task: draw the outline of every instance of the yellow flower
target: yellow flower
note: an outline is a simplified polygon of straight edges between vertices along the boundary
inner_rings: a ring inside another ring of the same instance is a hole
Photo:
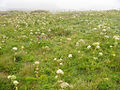
[[[110,80],[108,78],[104,78],[105,82],[106,81]]]

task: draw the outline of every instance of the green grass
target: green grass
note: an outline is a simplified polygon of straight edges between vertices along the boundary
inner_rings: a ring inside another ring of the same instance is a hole
[[[31,12],[19,11],[15,11],[3,12],[7,15],[1,15],[0,18],[0,90],[14,90],[14,86],[8,78],[7,79],[8,75],[15,75],[19,83],[18,88],[20,90],[59,90],[60,88],[58,81],[55,77],[57,75],[56,72],[59,68],[63,70],[65,74],[60,77],[64,82],[68,83],[73,87],[68,87],[63,90],[120,90],[120,40],[116,40],[112,37],[120,35],[120,11],[114,10],[109,11],[93,11],[67,12],[51,13],[47,11],[37,11]],[[38,73],[38,78],[35,77],[35,66],[33,65],[36,61],[40,61]],[[92,44],[96,42],[100,42],[100,48],[98,49]],[[64,60],[60,61],[64,64],[59,66],[59,63],[53,59],[55,58]],[[17,47],[17,52],[12,49],[13,47]],[[71,58],[68,57],[69,54],[73,54]],[[101,57],[99,54],[101,51],[103,54]],[[91,47],[90,49],[86,48],[90,45]],[[71,38],[71,40],[68,39]]]

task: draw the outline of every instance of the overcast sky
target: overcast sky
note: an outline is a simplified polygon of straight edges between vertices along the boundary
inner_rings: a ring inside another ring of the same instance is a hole
[[[89,9],[96,10],[100,10],[115,9],[120,9],[120,0],[0,0],[0,10],[11,9],[27,9],[31,10],[36,9],[53,10],[91,10]]]

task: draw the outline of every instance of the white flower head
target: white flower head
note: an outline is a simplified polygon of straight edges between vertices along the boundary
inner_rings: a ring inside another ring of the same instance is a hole
[[[35,32],[35,34],[38,34],[38,32]]]
[[[94,61],[95,60],[99,59],[97,57],[93,57]]]
[[[38,71],[39,69],[37,66],[36,70]]]
[[[60,83],[64,82],[61,80],[56,81],[59,83]]]
[[[112,56],[116,56],[116,54],[112,54]]]
[[[56,73],[59,74],[64,74],[64,72],[60,69],[58,69]]]
[[[21,46],[22,49],[24,49],[24,46]]]
[[[38,74],[38,71],[35,71],[36,74]]]
[[[15,47],[11,48],[15,51],[17,51],[17,47]]]
[[[10,77],[12,80],[16,79],[16,77],[17,76],[13,75]]]
[[[62,61],[64,59],[60,58],[59,60]]]
[[[55,62],[57,59],[58,58],[54,58]]]
[[[105,29],[101,30],[105,32],[107,30]]]
[[[62,82],[60,85],[60,86],[62,89],[70,86],[69,85],[67,82]]]
[[[60,63],[60,65],[63,65],[63,63]]]
[[[95,47],[98,49],[101,47],[99,45]]]
[[[79,42],[76,42],[76,46],[79,46]]]
[[[36,61],[35,64],[38,65],[39,63],[39,61]]]
[[[55,78],[57,79],[58,77],[56,74]]]
[[[48,32],[51,32],[51,29],[48,29]]]
[[[120,37],[118,36],[114,36],[112,37],[116,40],[120,40]]]
[[[14,80],[13,83],[14,85],[18,85],[20,83],[16,80]]]
[[[77,52],[80,53],[80,51]]]
[[[33,33],[34,32],[30,32],[31,36]]]
[[[11,75],[10,75],[6,78],[11,79]]]
[[[99,46],[100,43],[98,42],[96,42],[91,45],[98,46]]]
[[[68,42],[69,41],[73,40],[71,38],[67,38]]]
[[[3,40],[0,42],[5,43],[5,41]]]
[[[72,56],[72,54],[69,54],[68,57],[71,58]]]
[[[85,44],[85,40],[81,39],[77,42],[84,44]]]
[[[106,35],[103,37],[108,38],[110,37]]]
[[[102,56],[104,54],[101,52],[99,52],[99,55]]]
[[[97,28],[100,28],[104,26],[101,24],[97,26],[99,27]]]
[[[104,35],[106,33],[101,32],[100,35]]]
[[[45,34],[46,33],[42,33],[40,34],[44,36]]]
[[[97,28],[92,28],[95,30],[97,30]]]
[[[111,49],[113,46],[110,46]]]
[[[90,49],[91,47],[91,45],[89,45],[88,44],[87,49]]]

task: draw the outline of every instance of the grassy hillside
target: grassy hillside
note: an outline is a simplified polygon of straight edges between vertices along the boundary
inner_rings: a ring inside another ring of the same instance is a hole
[[[15,88],[19,90],[119,90],[120,88],[120,28],[120,11],[103,11],[99,12],[95,11],[71,12],[67,12],[51,13],[47,11],[40,11],[28,12],[18,11],[0,12],[0,90],[15,90]],[[10,75],[15,75],[14,78]],[[18,80],[15,83],[14,80]]]

